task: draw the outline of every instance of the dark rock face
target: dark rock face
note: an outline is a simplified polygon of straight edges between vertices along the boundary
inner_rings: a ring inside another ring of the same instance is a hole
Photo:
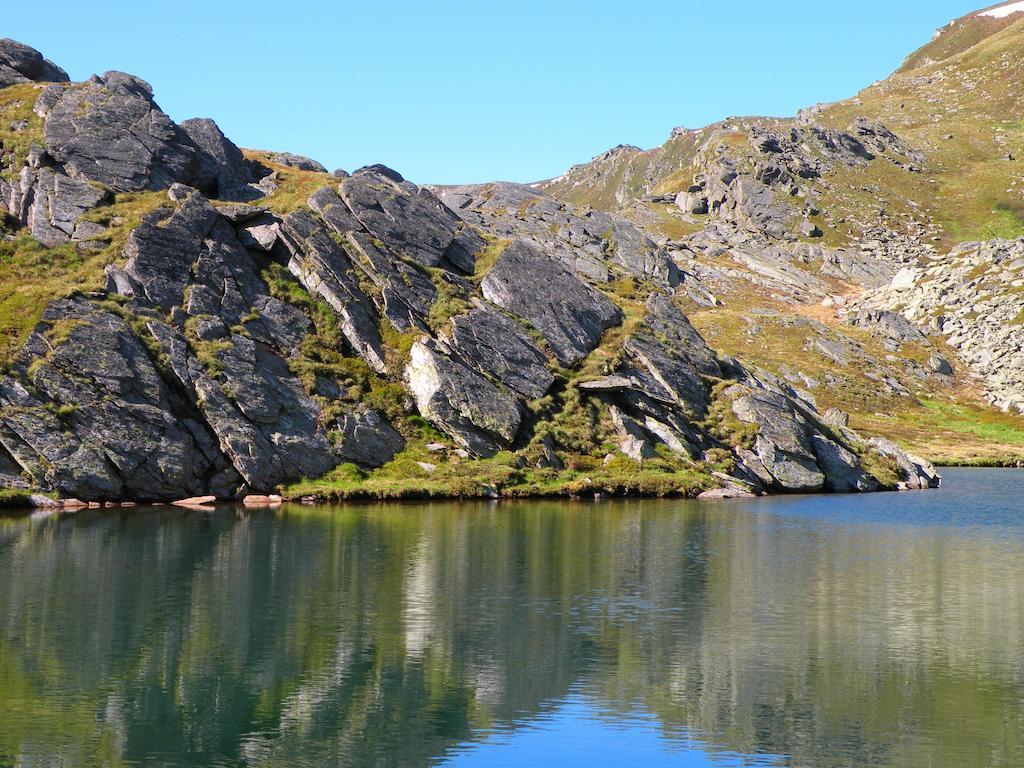
[[[482,306],[452,320],[451,343],[473,367],[530,400],[543,396],[554,382],[554,374],[550,371],[547,358],[518,324],[492,308]]]
[[[506,240],[528,240],[574,271],[591,280],[606,282],[615,274],[627,274],[652,281],[666,288],[674,288],[681,280],[679,269],[664,248],[658,246],[639,229],[626,220],[595,210],[582,211],[560,202],[530,186],[503,182],[485,185],[444,187],[435,190],[441,199],[469,223]]]
[[[306,476],[319,476],[337,464],[338,460],[318,423],[319,409],[303,391],[300,383],[290,374],[284,361],[266,346],[237,334],[230,335],[228,347],[219,355],[224,369],[222,382],[218,383],[199,360],[191,355],[184,337],[172,327],[152,322],[150,330],[169,356],[174,375],[195,402],[199,403],[206,421],[218,439],[220,447],[251,490],[268,490],[280,483]]]
[[[596,347],[604,331],[622,322],[622,315],[619,309],[602,294],[585,284],[564,266],[547,255],[536,246],[524,241],[516,241],[510,245],[482,282],[483,294],[490,302],[526,320],[543,335],[561,364],[568,367],[579,363]]]
[[[357,171],[340,182],[340,194],[349,210],[370,234],[382,241],[389,250],[426,267],[442,266],[442,262],[466,273],[473,273],[475,256],[485,245],[483,239],[467,226],[443,203],[428,190],[417,187],[388,169],[374,166]]]
[[[123,253],[128,259],[125,269],[126,274],[140,285],[145,296],[152,303],[166,310],[183,303],[184,291],[188,283],[193,259],[198,255],[204,241],[219,216],[216,211],[202,196],[194,195],[161,227],[155,223],[145,222],[133,231]]]
[[[70,176],[98,182],[115,191],[122,192],[163,189],[176,182],[191,182],[196,168],[197,151],[190,138],[154,102],[151,87],[141,79],[119,72],[110,72],[81,84],[49,86],[39,97],[34,110],[45,117],[45,135],[47,150],[63,167]]]
[[[818,465],[811,434],[811,426],[803,413],[783,391],[769,389],[762,386],[748,387],[739,384],[725,393],[732,401],[732,409],[739,421],[757,426],[757,435],[749,468],[758,477],[769,476],[775,482],[770,484],[789,492],[813,492],[823,490],[826,480],[825,474]],[[760,466],[750,466],[756,461]]]
[[[373,303],[360,288],[354,265],[346,252],[333,240],[324,224],[307,213],[297,211],[285,217],[282,226],[284,241],[291,255],[289,269],[312,295],[322,297],[339,315],[345,337],[360,356],[376,371],[383,373],[387,370],[381,337],[378,328],[379,319]]]
[[[706,378],[719,378],[723,375],[717,358],[687,319],[669,297],[656,294],[649,299],[643,328],[629,337],[623,346],[628,359],[628,375],[643,391],[656,400],[674,404],[692,416],[701,418],[706,414],[709,403],[709,388]]]
[[[422,340],[413,345],[405,374],[407,385],[421,414],[449,435],[462,447],[478,456],[490,456],[509,445],[518,431],[521,421],[521,412],[515,399],[472,368],[446,345],[432,340]]]
[[[105,228],[81,221],[82,215],[87,211],[109,200],[107,193],[83,181],[71,178],[48,168],[36,168],[24,167],[17,183],[9,186],[0,180],[0,195],[10,214],[30,228],[33,237],[45,246],[50,247],[71,241],[88,241],[103,232]]]
[[[228,470],[198,412],[165,383],[149,358],[145,348],[120,318],[99,310],[81,299],[57,301],[46,310],[44,321],[22,353],[22,359],[38,361],[31,367],[20,367],[0,384],[0,443],[36,483],[74,497],[93,499],[165,499],[177,497],[185,490],[210,488],[217,474]],[[67,332],[67,340],[51,350],[46,333]]]
[[[379,412],[371,409],[362,409],[347,414],[339,419],[338,426],[341,436],[338,452],[342,459],[365,468],[377,468],[390,461],[405,448],[406,441]]]
[[[335,191],[328,187],[315,192],[309,201],[311,207],[336,234],[347,240],[357,263],[379,290],[378,310],[400,331],[405,332],[414,328],[425,330],[424,321],[436,296],[436,289],[431,280],[421,271],[395,258],[374,242]]]
[[[70,79],[65,71],[42,56],[40,52],[28,46],[8,38],[0,39],[0,88],[26,82],[66,82]]]
[[[46,147],[32,146],[16,181],[0,180],[0,204],[44,246],[75,242],[79,250],[106,247],[107,232],[85,214],[120,193],[167,189],[167,197],[128,237],[120,262],[105,266],[105,290],[53,302],[18,357],[0,378],[0,487],[40,488],[90,500],[231,497],[326,473],[342,462],[377,468],[404,450],[411,419],[392,423],[358,396],[388,397],[387,412],[417,412],[460,445],[459,457],[528,448],[537,466],[562,469],[558,452],[580,440],[556,418],[581,414],[600,443],[612,435],[622,453],[641,463],[677,455],[714,463],[735,457],[735,477],[719,474],[725,496],[761,491],[871,491],[879,486],[859,458],[870,451],[892,459],[906,487],[931,487],[939,481],[931,467],[884,441],[866,443],[835,413],[820,417],[810,395],[713,352],[676,304],[683,294],[712,307],[719,273],[695,268],[697,250],[715,258],[728,253],[766,287],[803,299],[824,297],[828,285],[798,265],[820,263],[823,275],[885,277],[869,252],[834,252],[815,244],[780,245],[796,215],[807,229],[818,212],[809,201],[801,212],[784,203],[827,163],[860,164],[881,153],[916,161],[883,125],[857,124],[847,132],[806,130],[752,135],[754,171],[729,156],[712,158],[684,201],[694,216],[704,210],[724,221],[678,242],[654,242],[631,220],[564,204],[525,185],[500,184],[432,190],[415,186],[384,165],[342,173],[287,217],[243,202],[271,193],[281,179],[246,158],[210,119],[176,124],[157,106],[145,81],[114,71],[82,83],[42,88],[33,109],[43,118]],[[628,278],[638,291],[658,286],[628,334],[609,335],[587,378],[555,369],[578,367],[625,317],[616,304],[593,285]],[[31,48],[6,40],[0,42],[0,85],[68,78]],[[857,319],[898,341],[917,341],[913,327],[885,314]],[[853,360],[856,350],[828,337],[813,342],[833,360]],[[309,173],[324,173],[323,165],[299,156],[279,153],[272,161]],[[480,253],[510,243],[480,282],[475,275]],[[341,332],[336,342],[322,307],[313,310],[301,290],[331,307]],[[936,354],[929,366],[941,376],[951,372],[950,362]],[[206,196],[239,203],[215,208]]]
[[[214,121],[209,119],[193,119],[184,121],[181,126],[197,148],[196,170],[191,182],[198,189],[221,200],[251,200],[260,197],[261,193],[248,185],[253,181],[251,170],[238,147],[225,136]]]

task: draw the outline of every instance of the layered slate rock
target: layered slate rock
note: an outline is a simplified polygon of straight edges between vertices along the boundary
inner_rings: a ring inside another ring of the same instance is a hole
[[[146,326],[169,360],[175,382],[199,408],[222,450],[250,490],[269,490],[281,482],[323,474],[339,462],[320,421],[321,411],[289,369],[285,358],[303,341],[312,324],[300,310],[271,296],[252,258],[238,238],[232,221],[219,213],[199,193],[191,194],[166,222],[144,224],[134,232],[125,250],[130,257],[120,284],[115,272],[111,274],[115,286],[122,284],[137,300],[170,312],[172,325],[153,319]],[[240,211],[230,210],[236,219]]]
[[[226,137],[214,121],[206,118],[198,118],[184,121],[181,126],[197,148],[196,167],[190,183],[205,193],[222,200],[253,200],[263,195],[248,185],[253,181],[253,174],[240,149]]]
[[[490,456],[508,446],[516,436],[521,422],[521,411],[515,399],[471,367],[447,345],[432,339],[423,339],[413,344],[405,375],[406,384],[416,403],[419,413],[441,429],[465,449],[478,456]]]
[[[46,148],[70,176],[95,181],[116,192],[164,189],[176,182],[189,183],[192,179],[197,165],[197,150],[189,136],[168,117],[155,103],[150,85],[139,78],[120,72],[109,72],[80,84],[51,86],[44,90],[36,102],[35,111],[43,117]]]
[[[50,488],[68,496],[89,499],[166,499],[180,497],[183,491],[217,489],[223,492],[236,477],[218,452],[216,442],[191,402],[180,397],[160,376],[143,346],[120,317],[97,309],[81,298],[53,302],[20,357],[33,365],[18,366],[13,374],[0,382],[0,443],[39,487]]]
[[[671,289],[680,284],[681,274],[665,248],[658,246],[638,228],[624,219],[597,210],[581,210],[550,197],[532,186],[501,182],[484,185],[440,187],[435,190],[442,200],[467,222],[502,239],[531,241],[573,270],[591,280],[607,283],[614,274],[624,272]]]
[[[0,180],[0,195],[11,215],[29,227],[33,237],[45,246],[50,247],[71,241],[89,241],[103,233],[104,227],[80,220],[84,213],[108,201],[109,197],[105,191],[79,179],[75,179],[45,167],[35,168],[23,167],[16,184],[8,185]]]
[[[654,399],[675,404],[689,416],[701,418],[708,412],[710,387],[707,381],[723,377],[717,358],[700,335],[670,297],[656,293],[648,300],[643,325],[625,341],[623,348],[629,362],[623,370],[637,387]]]
[[[533,244],[523,241],[514,241],[484,278],[482,285],[483,294],[490,302],[527,321],[544,337],[561,364],[570,367],[579,363],[597,346],[604,331],[621,323],[623,314],[610,299],[586,284],[561,263],[553,259]]]
[[[474,272],[476,254],[485,247],[484,239],[462,221],[429,190],[415,186],[390,169],[380,166],[372,166],[357,171],[340,182],[340,194],[349,210],[368,232],[392,252],[426,267],[451,266],[465,273]]]
[[[342,332],[355,350],[375,371],[382,373],[387,371],[383,346],[378,327],[379,320],[373,303],[360,288],[354,266],[346,251],[337,244],[324,224],[307,212],[297,211],[285,217],[282,226],[284,241],[291,255],[289,269],[312,295],[321,297],[336,311],[341,321]]]
[[[453,318],[450,333],[451,343],[473,367],[529,400],[543,397],[555,380],[546,357],[521,326],[492,307],[482,305],[467,314]]]
[[[196,194],[187,199],[183,204],[166,222],[146,221],[132,231],[124,250],[127,261],[124,272],[141,287],[142,294],[152,303],[166,310],[183,303],[185,289],[189,282],[193,260],[198,256],[204,241],[218,218],[218,212],[200,195]]]
[[[404,332],[414,328],[426,330],[425,320],[437,293],[434,284],[422,270],[404,262],[384,250],[383,243],[370,236],[334,190],[325,187],[312,195],[309,200],[310,206],[334,232],[348,242],[358,264],[379,290],[378,310],[400,331]]]
[[[365,407],[346,414],[338,420],[338,430],[341,435],[337,453],[344,460],[365,468],[377,468],[387,463],[405,448],[406,442],[404,438],[386,419],[380,412]]]
[[[237,334],[230,336],[230,343],[220,355],[224,371],[222,381],[217,381],[191,350],[183,335],[171,326],[153,320],[148,329],[164,348],[177,381],[201,408],[204,418],[217,437],[220,448],[229,459],[250,491],[268,490],[280,483],[304,477],[320,476],[339,462],[319,424],[319,410],[288,370],[285,361],[264,345]]]
[[[825,488],[825,475],[819,467],[811,438],[812,429],[805,415],[783,391],[757,386],[757,381],[754,386],[736,385],[726,390],[724,396],[732,401],[732,412],[742,422],[755,426],[757,431],[752,455],[743,457],[748,469],[759,478],[770,478],[769,486],[789,492],[815,492]]]
[[[27,82],[66,82],[70,79],[65,71],[47,59],[36,49],[8,38],[0,39],[0,88]]]

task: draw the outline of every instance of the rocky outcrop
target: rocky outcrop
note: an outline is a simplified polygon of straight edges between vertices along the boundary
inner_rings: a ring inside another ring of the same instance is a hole
[[[390,461],[406,447],[406,440],[386,419],[380,412],[365,407],[345,414],[338,421],[338,428],[340,435],[337,454],[344,460],[365,468],[377,468]]]
[[[0,42],[0,88],[27,82],[66,82],[70,79],[65,71],[47,59],[38,51],[31,47],[4,37]]]
[[[515,399],[468,365],[465,361],[445,344],[431,340],[421,340],[413,345],[405,374],[406,383],[415,401],[419,413],[443,430],[465,449],[479,456],[489,456],[508,446],[516,435],[521,422],[521,412]]]
[[[543,396],[555,381],[555,375],[550,369],[548,359],[520,325],[493,308],[484,305],[453,319],[450,332],[451,343],[477,370],[529,400]]]
[[[323,223],[303,211],[297,211],[285,217],[281,228],[290,254],[289,269],[312,295],[322,298],[339,314],[343,334],[355,351],[368,362],[373,369],[381,373],[387,370],[377,314],[372,302],[361,289],[355,268],[345,250],[332,239],[329,231]]]
[[[898,337],[919,340],[923,335],[922,330],[941,337],[967,364],[983,383],[990,401],[1004,410],[1024,412],[1024,342],[1020,330],[1022,317],[1020,291],[1024,286],[1024,239],[963,244],[944,256],[934,256],[915,268],[907,268],[896,275],[890,284],[865,294],[850,311],[849,318],[897,316],[898,320],[887,322],[891,329],[898,323]],[[945,376],[953,372],[948,360],[942,359],[932,365],[933,370]]]
[[[676,242],[654,241],[627,218],[560,203],[534,188],[512,184],[430,189],[414,185],[384,165],[334,174],[301,205],[246,204],[289,181],[313,182],[324,167],[299,155],[268,155],[264,162],[296,170],[267,177],[208,119],[176,124],[159,108],[144,80],[111,71],[81,84],[60,83],[42,88],[35,104],[46,144],[32,147],[15,183],[0,183],[0,201],[45,247],[74,242],[79,250],[104,247],[105,285],[53,302],[0,381],[0,486],[40,489],[93,501],[206,499],[265,495],[284,483],[324,475],[343,462],[369,471],[422,446],[428,423],[454,442],[453,461],[517,451],[516,463],[558,472],[603,456],[609,441],[630,459],[715,473],[728,495],[767,491],[869,491],[880,487],[863,456],[892,462],[912,488],[937,482],[925,464],[888,444],[867,444],[846,425],[819,415],[809,395],[713,351],[683,313],[685,298],[709,308],[719,303],[705,283],[735,272],[792,300],[826,296],[828,264],[845,274],[865,265],[818,245],[789,243],[788,217],[772,235],[770,218],[787,178],[810,178],[816,168],[790,146],[795,137],[754,136],[777,170],[729,177],[727,156],[717,165],[735,208],[762,230],[746,231],[733,219]],[[111,233],[90,222],[90,209],[124,201],[154,202],[114,255]],[[878,126],[863,126],[857,146],[833,135],[830,162],[856,162],[862,154],[889,151],[895,139]],[[0,43],[0,76],[43,79],[58,74],[32,52]],[[820,338],[821,354],[852,361],[857,350]],[[950,364],[936,354],[930,366],[940,377]],[[864,321],[896,329],[893,316]],[[166,199],[137,194],[166,188]]]
[[[448,266],[469,274],[474,271],[476,254],[484,247],[484,241],[475,231],[468,227],[442,202],[428,190],[419,188],[406,181],[397,173],[381,166],[371,166],[357,171],[342,181],[339,188],[341,198],[358,221],[393,253],[426,267]]]
[[[624,219],[594,210],[582,211],[560,202],[530,186],[505,182],[474,186],[439,187],[435,189],[440,198],[469,223],[504,240],[525,240],[533,243],[587,279],[605,282],[622,275],[631,275],[672,289],[682,280],[679,270],[665,249],[656,244],[638,228]]]
[[[565,366],[574,366],[596,347],[604,331],[620,323],[622,319],[621,311],[605,296],[586,284],[560,263],[534,245],[525,241],[516,241],[509,246],[483,280],[482,289],[484,297],[494,304],[528,321],[545,339],[560,363]]]
[[[230,493],[237,481],[193,401],[185,399],[162,378],[143,345],[123,320],[80,299],[58,301],[47,309],[42,322],[22,352],[13,373],[0,383],[0,443],[35,485],[72,497],[91,499],[166,499],[182,497],[185,491],[214,489],[219,494]]]
[[[36,101],[35,112],[45,119],[46,149],[71,177],[97,182],[114,191],[124,192],[166,188],[176,182],[190,183],[196,171],[197,151],[191,139],[156,105],[150,85],[139,78],[119,72],[110,72],[81,84],[49,86]]]

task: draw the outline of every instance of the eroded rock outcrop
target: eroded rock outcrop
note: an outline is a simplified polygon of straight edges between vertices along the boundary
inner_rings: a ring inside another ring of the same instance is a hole
[[[621,311],[605,296],[586,284],[560,263],[527,241],[515,241],[505,251],[483,280],[482,291],[488,301],[528,321],[545,339],[560,362],[566,366],[574,366],[596,347],[603,332],[623,321]]]

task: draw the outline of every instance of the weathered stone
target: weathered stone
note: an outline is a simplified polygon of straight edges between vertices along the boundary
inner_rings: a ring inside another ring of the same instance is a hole
[[[353,265],[348,255],[332,238],[324,225],[308,213],[297,211],[287,215],[282,224],[282,235],[291,255],[289,269],[312,295],[322,297],[340,315],[342,332],[356,351],[375,371],[382,373],[387,371],[383,346],[377,323],[377,314],[372,302],[360,289]]]
[[[23,351],[23,359],[35,361],[31,367],[17,371],[0,383],[0,443],[37,485],[67,495],[95,499],[172,499],[205,488],[211,475],[226,465],[216,451],[205,453],[200,446],[213,440],[198,419],[198,412],[163,382],[143,346],[119,317],[97,310],[83,299],[54,301],[43,315],[44,321]],[[55,343],[43,337],[59,333],[62,339]]]
[[[561,364],[565,366],[575,366],[597,345],[603,332],[622,322],[622,313],[609,299],[584,283],[561,264],[551,258],[536,246],[522,240],[511,244],[484,279],[482,286],[484,296],[494,304],[528,321],[547,341]]]
[[[141,79],[118,72],[109,72],[101,77],[94,77],[85,83],[66,86],[52,85],[42,93],[34,108],[45,118],[44,130],[47,150],[64,168],[70,176],[98,182],[115,191],[122,192],[167,188],[174,182],[190,182],[195,171],[197,150],[189,137],[154,103],[151,87]]]
[[[638,461],[654,458],[657,452],[646,431],[636,422],[619,408],[612,406],[609,410],[612,423],[619,438],[619,450],[628,457]]]
[[[341,439],[337,450],[341,459],[367,468],[375,468],[384,465],[405,448],[406,441],[379,412],[371,409],[362,409],[344,415],[338,422]]]
[[[87,240],[103,232],[104,228],[79,221],[85,212],[107,201],[109,197],[107,193],[81,180],[71,178],[48,168],[37,168],[23,167],[18,180],[18,194],[7,201],[7,208],[14,217],[29,228],[34,238],[47,247],[51,247],[73,240]]]
[[[405,374],[407,385],[420,413],[466,449],[479,456],[489,456],[506,447],[517,434],[521,420],[521,412],[515,399],[475,371],[448,347],[434,340],[424,339],[413,344]]]
[[[360,170],[340,182],[340,194],[348,208],[371,235],[381,240],[389,250],[424,266],[435,267],[445,263],[466,273],[473,273],[476,255],[485,245],[484,240],[463,222],[429,190],[417,187],[387,169],[375,166]]]
[[[128,259],[124,272],[141,287],[146,297],[156,305],[168,309],[183,302],[183,293],[189,281],[192,265],[198,257],[204,241],[218,217],[217,211],[200,195],[195,194],[182,204],[166,224],[160,226],[145,222],[132,231],[124,250],[124,256]]]
[[[539,398],[547,392],[555,378],[549,367],[547,358],[519,325],[492,308],[482,306],[466,314],[455,317],[452,321],[450,335],[452,344],[470,365],[529,400]]]
[[[625,357],[622,372],[635,383],[635,387],[656,400],[673,404],[689,416],[701,418],[706,414],[709,403],[709,378],[721,378],[722,371],[717,359],[704,340],[669,297],[655,293],[648,301],[643,325],[627,339],[623,346]]]
[[[29,81],[44,82],[66,82],[70,79],[65,71],[42,56],[40,52],[26,45],[4,37],[0,42],[0,87]]]
[[[212,119],[192,119],[181,122],[181,127],[189,136],[197,149],[196,170],[190,182],[201,191],[220,200],[251,200],[262,196],[260,192],[248,186],[253,179],[249,166],[238,147],[225,136]]]
[[[271,162],[304,171],[322,173],[327,173],[327,169],[320,163],[308,157],[287,152],[274,153],[271,157]]]
[[[818,462],[825,475],[825,486],[827,490],[840,493],[873,492],[879,489],[879,481],[864,471],[857,456],[849,450],[822,434],[814,434],[811,439]]]

